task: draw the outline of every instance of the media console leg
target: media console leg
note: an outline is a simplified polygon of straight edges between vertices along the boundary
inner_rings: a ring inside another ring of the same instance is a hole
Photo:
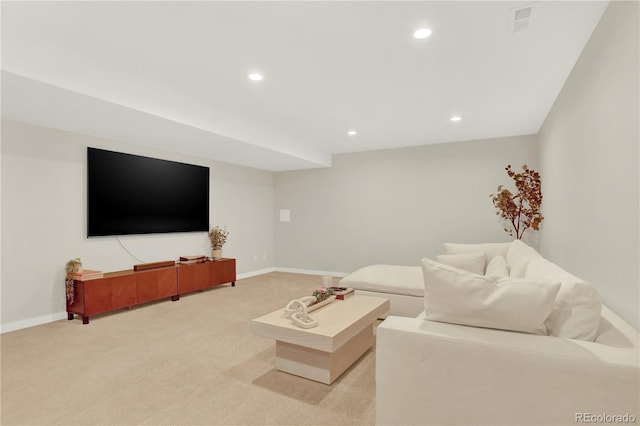
[[[179,294],[177,295],[173,295],[171,298],[172,301],[176,301],[180,300],[180,296]]]
[[[83,325],[89,324],[89,317],[87,316],[82,316]]]
[[[68,311],[68,317],[67,315],[68,320],[72,320],[74,319],[74,315],[73,313],[69,313]]]
[[[231,284],[232,287],[235,287],[235,282],[234,280]]]

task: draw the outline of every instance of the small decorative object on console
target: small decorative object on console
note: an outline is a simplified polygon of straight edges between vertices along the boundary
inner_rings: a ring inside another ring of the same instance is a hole
[[[70,259],[66,264],[66,273],[65,284],[67,301],[72,304],[74,301],[75,296],[75,292],[74,279],[73,274],[82,272],[82,263],[80,258]]]
[[[148,263],[138,264],[133,265],[133,270],[136,271],[140,271],[169,267],[174,267],[175,265],[175,261],[173,260],[167,260],[165,261],[152,262]]]
[[[222,249],[227,239],[229,232],[226,227],[222,228],[218,226],[214,226],[209,232],[209,237],[211,245],[212,251],[212,256],[214,259],[222,257]]]
[[[102,271],[96,270],[83,269],[81,272],[75,273],[71,275],[74,280],[85,281],[98,278],[102,278],[104,275]]]
[[[78,273],[82,272],[82,263],[80,258],[70,259],[66,264],[66,273],[69,274]]]
[[[192,255],[190,256],[180,256],[179,261],[179,263],[185,264],[200,263],[205,262],[209,259],[204,255]]]

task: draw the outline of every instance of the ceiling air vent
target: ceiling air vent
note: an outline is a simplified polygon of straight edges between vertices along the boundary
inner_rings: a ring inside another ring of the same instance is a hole
[[[515,33],[520,32],[528,28],[529,23],[532,13],[533,5],[528,5],[528,6],[512,9],[510,14],[509,23],[509,27],[510,33]]]

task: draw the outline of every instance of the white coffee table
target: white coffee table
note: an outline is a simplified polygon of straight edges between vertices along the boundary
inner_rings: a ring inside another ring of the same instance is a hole
[[[306,329],[295,326],[289,318],[285,318],[281,309],[252,320],[251,329],[254,334],[276,340],[276,369],[330,385],[334,381],[372,346],[374,342],[373,325],[376,319],[386,314],[389,310],[389,299],[358,295],[352,295],[343,300],[336,300],[310,314],[318,320],[318,327]]]

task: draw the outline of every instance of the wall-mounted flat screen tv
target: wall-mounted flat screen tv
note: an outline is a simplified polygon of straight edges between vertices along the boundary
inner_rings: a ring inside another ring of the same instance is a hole
[[[87,233],[88,237],[139,234],[208,231],[209,219],[209,168],[200,166],[105,150],[89,147],[87,155],[87,201]]]

